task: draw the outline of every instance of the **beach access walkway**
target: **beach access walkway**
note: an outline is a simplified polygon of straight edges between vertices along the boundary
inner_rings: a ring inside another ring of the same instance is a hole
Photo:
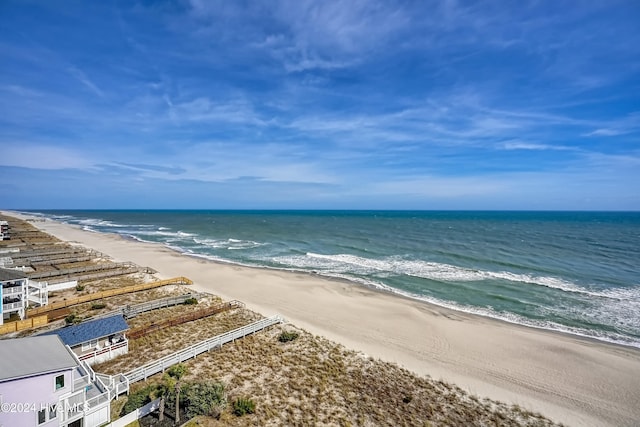
[[[27,313],[30,316],[37,316],[55,310],[71,306],[115,296],[133,292],[137,292],[164,286],[169,285],[190,285],[194,282],[183,276],[169,279],[124,287],[100,292],[93,293],[48,304],[48,305],[30,309]]]
[[[128,393],[130,384],[136,382],[144,380],[158,373],[163,372],[170,367],[174,365],[196,357],[202,353],[221,348],[223,345],[265,329],[277,324],[285,322],[285,319],[279,315],[275,315],[207,339],[137,368],[121,374],[111,375],[96,373],[96,375],[109,391],[112,399],[124,393]]]

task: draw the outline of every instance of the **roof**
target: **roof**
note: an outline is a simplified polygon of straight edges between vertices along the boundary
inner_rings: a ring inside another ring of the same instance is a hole
[[[0,268],[0,281],[6,281],[18,279],[22,279],[27,278],[27,275],[23,272],[19,270],[9,269]]]
[[[58,335],[64,344],[71,346],[97,339],[125,331],[129,329],[127,324],[122,315],[119,314],[108,317],[83,322],[79,324],[47,332],[41,335]]]
[[[0,382],[14,379],[46,374],[71,369],[77,366],[77,362],[57,336],[36,336],[32,337],[0,340]]]

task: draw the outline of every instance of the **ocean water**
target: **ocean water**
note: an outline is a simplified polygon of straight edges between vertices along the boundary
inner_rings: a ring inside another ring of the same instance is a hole
[[[118,233],[138,240],[161,243],[185,255],[244,265],[315,273],[323,276],[346,279],[355,283],[400,294],[453,309],[538,328],[544,328],[640,348],[640,213],[562,212],[288,211],[162,211],[129,210],[125,211],[39,211],[40,215],[98,232]]]

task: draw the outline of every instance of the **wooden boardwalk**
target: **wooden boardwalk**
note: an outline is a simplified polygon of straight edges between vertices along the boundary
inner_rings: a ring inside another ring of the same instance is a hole
[[[27,311],[27,316],[34,316],[46,313],[63,308],[88,302],[119,295],[151,289],[168,285],[190,285],[194,283],[186,277],[177,277],[169,279],[153,282],[105,291],[93,293],[48,304],[48,305],[31,309]]]

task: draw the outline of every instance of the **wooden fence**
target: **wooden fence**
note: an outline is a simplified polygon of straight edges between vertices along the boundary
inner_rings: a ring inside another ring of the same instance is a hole
[[[67,307],[93,301],[114,296],[151,289],[171,284],[190,285],[194,283],[186,277],[176,277],[176,278],[136,285],[83,295],[75,298],[67,299],[49,304],[45,306],[34,308],[27,311],[28,316],[34,316]]]
[[[233,301],[222,303],[186,314],[145,325],[131,330],[127,333],[127,337],[131,339],[137,339],[162,329],[182,324],[188,322],[207,317],[230,310],[244,307],[244,303],[234,300]]]
[[[0,325],[0,334],[4,334],[42,326],[46,325],[48,322],[48,315],[39,315],[41,316],[32,317],[27,319],[5,323],[2,325]]]

